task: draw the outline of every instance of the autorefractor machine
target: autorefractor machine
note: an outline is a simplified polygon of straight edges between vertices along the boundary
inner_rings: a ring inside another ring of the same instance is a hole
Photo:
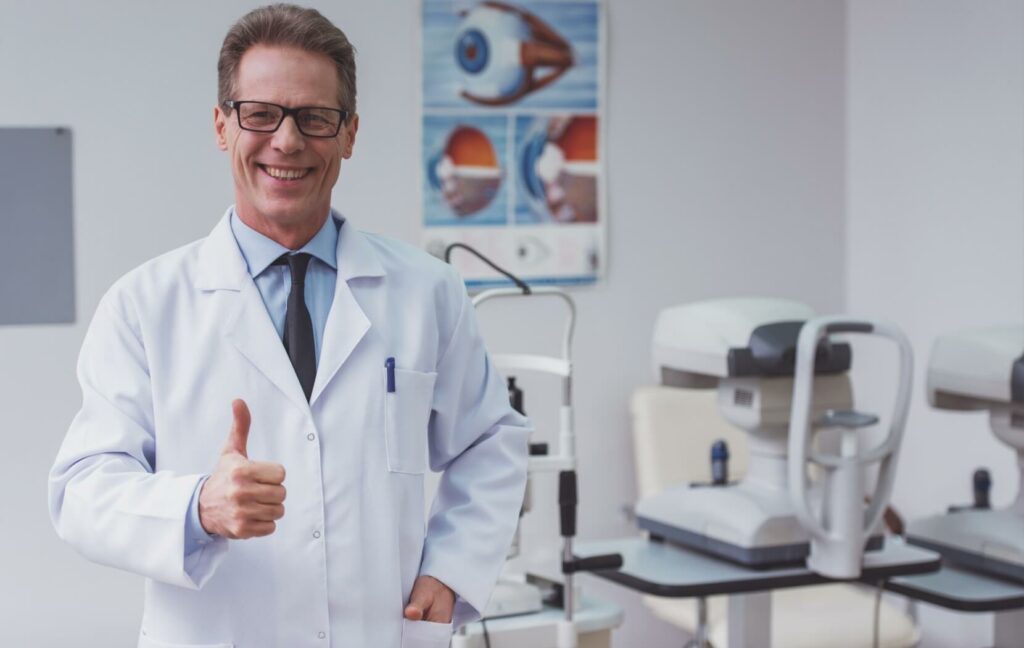
[[[639,501],[636,510],[639,526],[655,537],[756,568],[806,562],[809,568],[831,578],[856,578],[860,573],[863,551],[881,548],[880,522],[889,500],[911,393],[912,353],[904,334],[886,323],[842,317],[816,317],[811,308],[797,302],[762,297],[705,301],[663,310],[656,322],[653,347],[655,367],[663,384],[680,387],[717,389],[720,414],[748,434],[749,467],[739,483],[681,484]],[[850,377],[852,350],[849,343],[839,338],[848,334],[878,335],[894,341],[900,358],[894,405],[882,440],[875,442],[878,417],[855,410]],[[868,498],[868,467],[877,466],[877,476]]]
[[[985,328],[939,337],[933,346],[929,360],[927,388],[930,403],[936,408],[946,410],[988,410],[991,429],[1000,440],[1015,450],[1021,477],[1018,494],[1014,503],[1005,509],[992,509],[988,500],[986,484],[977,484],[974,506],[954,508],[947,513],[913,521],[908,525],[907,542],[939,552],[949,561],[976,570],[1024,582],[1024,355],[1024,325]]]

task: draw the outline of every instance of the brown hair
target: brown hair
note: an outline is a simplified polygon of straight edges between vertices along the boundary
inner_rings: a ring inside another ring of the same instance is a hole
[[[356,87],[355,50],[344,33],[315,9],[305,8],[290,4],[275,4],[258,8],[245,15],[230,28],[221,47],[218,63],[218,104],[222,106],[233,96],[238,64],[246,51],[258,44],[286,46],[325,55],[334,62],[339,82],[339,106],[351,116],[356,111]]]

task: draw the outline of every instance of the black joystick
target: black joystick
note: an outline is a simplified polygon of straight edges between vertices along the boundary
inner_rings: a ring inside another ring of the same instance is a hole
[[[711,451],[711,476],[712,485],[717,486],[722,486],[728,484],[728,471],[729,451],[727,442],[719,438],[712,446]]]
[[[973,474],[973,496],[975,509],[991,509],[990,496],[992,482],[990,473],[987,469],[979,468]]]

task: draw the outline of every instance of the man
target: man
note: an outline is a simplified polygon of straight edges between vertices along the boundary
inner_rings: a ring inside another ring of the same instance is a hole
[[[231,160],[236,202],[207,238],[152,260],[120,279],[102,299],[84,342],[78,369],[84,398],[50,474],[50,510],[57,532],[88,558],[146,576],[146,600],[139,645],[143,647],[447,646],[453,626],[473,618],[485,606],[514,530],[525,484],[527,421],[510,409],[503,381],[489,364],[463,284],[450,268],[411,246],[360,232],[330,209],[330,196],[343,160],[351,156],[358,128],[353,51],[344,34],[314,10],[276,4],[252,11],[230,29],[220,53],[218,104],[214,110],[216,140]],[[445,471],[426,525],[423,479],[429,456],[430,468]]]

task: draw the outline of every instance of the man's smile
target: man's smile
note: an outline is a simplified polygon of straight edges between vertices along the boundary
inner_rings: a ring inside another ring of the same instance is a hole
[[[255,165],[267,175],[277,180],[290,181],[294,181],[302,179],[308,175],[313,169],[312,167],[283,167],[271,166],[258,163]]]

